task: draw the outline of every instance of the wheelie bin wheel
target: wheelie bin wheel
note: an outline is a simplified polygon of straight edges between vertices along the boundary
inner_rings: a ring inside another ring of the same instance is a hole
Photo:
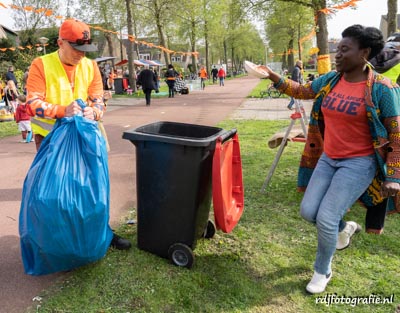
[[[216,228],[214,223],[210,220],[208,220],[207,226],[203,234],[203,237],[207,239],[213,238],[216,232]]]
[[[189,269],[193,266],[194,260],[194,255],[192,249],[188,246],[184,244],[178,243],[171,245],[168,250],[168,254],[169,258],[173,264],[177,266],[189,268]]]

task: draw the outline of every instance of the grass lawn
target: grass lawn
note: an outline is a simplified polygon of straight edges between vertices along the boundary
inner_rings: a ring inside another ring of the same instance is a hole
[[[400,219],[398,215],[388,216],[384,234],[380,236],[361,233],[357,234],[350,247],[335,254],[333,266],[333,278],[323,296],[332,295],[349,297],[342,301],[351,301],[350,297],[395,296],[391,304],[366,304],[362,302],[353,308],[350,303],[328,305],[317,303],[317,297],[306,293],[304,288],[311,277],[316,247],[316,229],[299,217],[299,205],[303,194],[295,192],[297,171],[302,143],[289,143],[284,152],[270,184],[264,193],[259,192],[277,150],[268,148],[266,140],[277,131],[288,125],[288,121],[232,121],[228,120],[218,125],[226,129],[237,128],[240,139],[245,190],[245,210],[237,227],[229,235],[218,231],[212,240],[199,239],[194,250],[195,264],[191,270],[174,266],[167,260],[140,250],[135,246],[129,251],[110,250],[102,260],[66,274],[64,279],[50,289],[40,294],[41,300],[27,312],[125,313],[130,312],[180,313],[207,312],[213,313],[270,312],[274,313],[335,312],[395,312],[395,308],[400,302],[400,247],[398,239],[400,235]],[[121,222],[121,227],[115,231],[136,242],[136,225],[124,224],[126,219],[136,219],[135,208]],[[356,204],[345,218],[364,224],[365,210]]]
[[[8,121],[6,122],[1,122],[0,125],[0,138],[16,135],[20,133],[18,130],[18,124],[14,121]]]

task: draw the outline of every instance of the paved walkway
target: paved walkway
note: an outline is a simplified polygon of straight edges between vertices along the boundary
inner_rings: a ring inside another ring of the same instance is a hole
[[[165,98],[153,98],[150,107],[146,107],[144,99],[111,99],[104,123],[110,143],[111,149],[109,156],[111,195],[110,224],[116,226],[121,223],[129,208],[135,207],[136,192],[135,187],[135,154],[134,145],[128,141],[122,139],[123,131],[156,121],[171,121],[212,126],[227,118],[256,118],[269,119],[288,118],[290,113],[286,108],[287,99],[263,100],[244,100],[251,90],[258,84],[259,80],[251,77],[245,77],[226,81],[224,88],[216,85],[206,87],[205,91],[195,91],[187,95],[177,96],[173,99]],[[20,136],[8,137],[0,140],[0,162],[1,166],[0,195],[0,313],[21,313],[28,307],[35,304],[31,301],[42,290],[49,287],[58,279],[64,278],[61,274],[55,274],[38,277],[34,277],[24,274],[21,260],[18,231],[18,219],[23,181],[36,152],[33,143],[27,144],[19,143]],[[130,238],[134,244],[137,238]]]

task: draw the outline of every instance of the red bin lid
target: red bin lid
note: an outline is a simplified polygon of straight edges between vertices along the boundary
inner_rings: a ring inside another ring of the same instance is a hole
[[[236,133],[232,139],[222,143],[222,138],[217,140],[213,158],[212,184],[214,215],[216,227],[226,233],[231,232],[237,224],[242,214],[244,207],[244,194],[242,174],[242,168],[238,135]]]

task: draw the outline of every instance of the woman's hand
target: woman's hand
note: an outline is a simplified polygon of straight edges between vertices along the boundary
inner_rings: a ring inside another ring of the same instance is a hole
[[[272,72],[273,72],[271,68],[265,65],[257,65],[255,69],[262,72],[264,75],[265,73],[265,78],[268,78]]]
[[[385,198],[389,197],[394,196],[400,191],[400,184],[395,182],[384,181],[381,187],[381,188],[380,192],[381,196]]]
[[[278,83],[282,76],[272,70],[269,66],[265,65],[258,65],[257,68],[258,69],[263,72],[263,73],[265,76],[265,78],[267,78],[274,82],[274,83]]]

